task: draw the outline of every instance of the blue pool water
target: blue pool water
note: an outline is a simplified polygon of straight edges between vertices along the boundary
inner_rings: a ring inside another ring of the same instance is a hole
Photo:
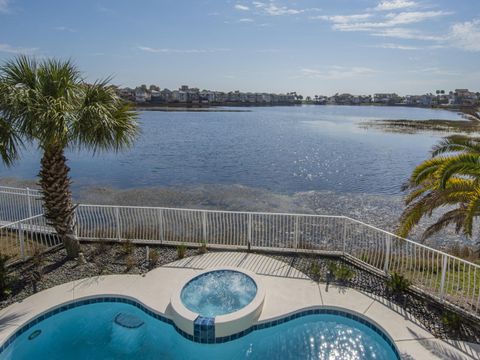
[[[227,270],[220,270],[218,271],[212,271],[201,275],[193,279],[185,285],[181,292],[181,299],[183,303],[188,309],[205,317],[213,317],[230,313],[237,311],[249,304],[253,299],[257,292],[257,287],[254,281],[247,275],[237,271]]]
[[[211,360],[228,359],[292,359],[345,360],[376,359],[389,360],[398,358],[386,341],[372,329],[354,320],[338,315],[309,315],[261,330],[256,330],[241,338],[221,344],[201,344],[193,342],[179,335],[172,325],[158,320],[136,307],[125,303],[97,303],[81,306],[56,314],[33,326],[17,338],[0,356],[1,360],[7,359],[18,360],[28,359],[43,360],[57,360],[138,359],[146,360],[161,359],[207,359]],[[129,329],[116,324],[115,320],[119,313],[128,314],[128,318],[139,318],[137,324],[144,323],[139,327]],[[41,334],[29,341],[29,336],[41,329]]]

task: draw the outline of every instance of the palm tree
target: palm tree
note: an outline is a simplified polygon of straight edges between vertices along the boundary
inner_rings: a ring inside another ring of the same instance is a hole
[[[39,183],[44,203],[45,216],[49,224],[53,226],[65,245],[68,257],[73,258],[78,256],[80,245],[74,234],[74,213],[75,209],[70,188],[71,182],[67,160],[64,153],[66,149],[87,149],[95,152],[99,150],[118,150],[131,145],[138,133],[137,114],[117,96],[113,88],[107,84],[109,79],[90,84],[85,82],[76,66],[72,62],[51,59],[40,62],[31,57],[21,56],[4,63],[0,68],[0,154],[4,163],[10,167],[19,157],[19,152],[25,143],[35,144],[42,153]]]
[[[405,201],[407,206],[401,217],[398,232],[400,236],[406,237],[424,216],[431,217],[434,210],[447,207],[447,208],[434,224],[427,228],[421,238],[425,239],[449,225],[454,225],[457,233],[461,232],[467,236],[472,236],[474,220],[480,213],[480,138],[460,135],[454,135],[446,138],[433,148],[432,157],[416,167],[413,172],[406,187],[410,192]]]

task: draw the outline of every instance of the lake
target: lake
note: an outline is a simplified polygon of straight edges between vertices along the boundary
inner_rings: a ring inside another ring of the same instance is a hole
[[[441,110],[396,107],[351,106],[300,106],[296,107],[278,107],[250,108],[244,112],[142,112],[140,118],[142,134],[133,148],[118,154],[105,153],[94,156],[87,152],[68,152],[75,189],[93,185],[108,186],[123,189],[146,187],[214,185],[229,185],[238,184],[284,194],[311,191],[332,191],[338,193],[357,193],[399,195],[402,182],[406,180],[414,166],[427,157],[432,146],[443,135],[430,133],[412,134],[389,133],[360,127],[363,121],[390,119],[461,119],[458,113]],[[34,179],[39,170],[39,155],[33,147],[24,152],[22,160],[15,166],[9,169],[0,164],[0,177]]]

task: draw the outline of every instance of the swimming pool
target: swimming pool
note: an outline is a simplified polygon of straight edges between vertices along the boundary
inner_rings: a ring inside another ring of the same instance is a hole
[[[307,359],[382,359],[387,360],[399,358],[386,336],[381,336],[375,328],[347,317],[334,314],[314,314],[297,317],[277,325],[276,322],[261,326],[242,337],[219,344],[202,344],[193,342],[179,334],[172,324],[153,317],[140,306],[122,302],[110,302],[105,299],[99,302],[78,306],[54,314],[41,321],[23,327],[24,331],[13,340],[0,355],[0,359],[34,359],[38,360],[83,359],[187,359]]]
[[[242,309],[252,301],[257,293],[257,287],[254,280],[249,276],[242,272],[231,270],[218,270],[208,272],[200,275],[189,281],[182,290],[180,296],[183,303],[189,310],[205,317],[215,317],[221,315],[228,314]]]

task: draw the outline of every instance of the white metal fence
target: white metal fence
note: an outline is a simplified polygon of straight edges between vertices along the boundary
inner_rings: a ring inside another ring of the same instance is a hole
[[[48,225],[43,215],[37,215],[32,217],[4,225],[0,227],[0,253],[9,257],[8,263],[11,264],[19,261],[23,261],[36,254],[42,253],[51,249],[61,244],[61,240],[55,232],[53,228]]]
[[[0,225],[5,223],[18,221],[38,215],[43,213],[40,191],[27,188],[19,188],[0,186]]]
[[[404,275],[410,279],[416,288],[437,298],[457,306],[480,318],[480,266],[464,260],[347,217],[341,216],[331,216],[219,211],[188,209],[91,205],[79,205],[76,210],[76,231],[79,238],[85,241],[127,241],[149,244],[175,244],[198,245],[203,243],[224,248],[256,249],[307,252],[325,252],[351,256],[376,270],[388,273],[396,272]],[[7,209],[6,214],[14,213],[12,209]]]

